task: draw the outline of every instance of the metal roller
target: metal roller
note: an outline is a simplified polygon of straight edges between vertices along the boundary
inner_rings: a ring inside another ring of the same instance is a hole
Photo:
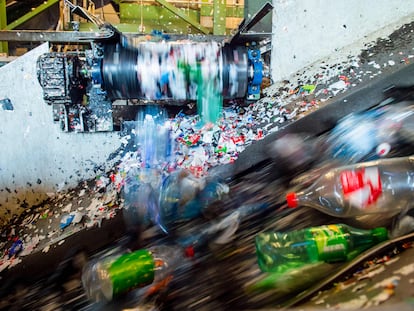
[[[216,42],[184,42],[143,42],[132,48],[126,48],[118,44],[105,45],[104,56],[101,64],[103,87],[110,99],[137,99],[160,100],[197,100],[197,88],[203,87],[208,83],[213,83],[215,88],[220,89],[224,99],[241,98],[246,96],[248,85],[249,62],[247,48],[242,46],[234,47],[227,45],[223,46]]]
[[[38,58],[38,80],[43,89],[45,102],[54,106],[54,120],[61,123],[61,128],[66,131],[113,131],[112,104],[117,100],[142,100],[150,102],[162,101],[168,105],[177,105],[195,100],[199,116],[206,122],[212,122],[218,118],[224,100],[240,99],[255,100],[260,99],[260,87],[263,75],[263,67],[259,48],[254,45],[245,45],[241,46],[211,42],[177,41],[157,42],[149,41],[126,45],[113,41],[93,45],[93,49],[82,52],[66,53],[47,53]]]

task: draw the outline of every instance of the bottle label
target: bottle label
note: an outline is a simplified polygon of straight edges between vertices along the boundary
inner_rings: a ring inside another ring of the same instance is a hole
[[[345,260],[347,255],[348,249],[348,242],[346,238],[346,234],[343,230],[342,226],[338,225],[327,225],[325,226],[314,227],[309,229],[315,242],[317,247],[319,260],[328,262],[339,261]]]
[[[114,296],[124,293],[132,289],[145,286],[153,282],[154,278],[155,263],[151,253],[146,250],[139,250],[134,252],[122,255],[112,263],[108,270],[111,281],[112,281],[113,295]]]
[[[378,167],[368,167],[356,170],[346,171],[342,171],[340,175],[340,180],[342,187],[344,196],[347,201],[353,206],[360,208],[367,208],[376,202],[382,193],[382,186]]]

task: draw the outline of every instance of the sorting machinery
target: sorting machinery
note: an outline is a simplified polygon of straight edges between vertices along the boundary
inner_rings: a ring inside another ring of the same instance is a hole
[[[171,39],[168,35],[158,34],[154,40],[143,40],[139,37],[126,36],[118,31],[111,25],[97,20],[78,7],[73,7],[74,11],[96,23],[102,31],[103,36],[88,38],[90,45],[87,49],[70,52],[52,52],[42,55],[37,62],[38,80],[43,89],[43,95],[46,103],[53,105],[54,121],[59,122],[63,131],[96,132],[114,130],[113,103],[117,101],[127,105],[141,103],[149,104],[160,103],[170,105],[179,105],[189,101],[195,101],[201,105],[203,94],[210,93],[216,94],[220,102],[233,99],[256,100],[260,98],[260,89],[263,77],[267,75],[266,68],[262,56],[263,45],[260,37],[242,35],[271,10],[272,6],[268,3],[249,21],[241,24],[237,33],[229,40],[217,41],[207,37],[195,40],[183,39]]]

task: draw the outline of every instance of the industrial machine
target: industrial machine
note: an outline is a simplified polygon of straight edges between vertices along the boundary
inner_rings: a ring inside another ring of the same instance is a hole
[[[207,37],[195,40],[183,39],[171,40],[168,35],[158,34],[150,40],[144,40],[140,37],[128,36],[118,31],[112,25],[99,21],[77,6],[73,6],[73,11],[90,20],[102,29],[105,36],[89,39],[90,46],[82,51],[70,52],[53,52],[42,55],[37,61],[38,79],[42,87],[45,102],[53,106],[54,121],[59,122],[63,131],[96,132],[114,130],[113,110],[115,101],[118,110],[131,105],[148,104],[181,105],[194,100],[198,105],[211,105],[224,100],[242,99],[250,101],[259,99],[262,80],[267,74],[266,70],[267,66],[263,60],[263,38],[242,35],[273,8],[268,2],[250,21],[241,24],[237,33],[229,40],[217,41]]]

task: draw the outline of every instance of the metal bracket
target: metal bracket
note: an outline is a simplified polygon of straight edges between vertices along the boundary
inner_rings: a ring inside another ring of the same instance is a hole
[[[248,34],[247,32],[273,9],[273,5],[269,2],[266,2],[262,7],[249,21],[243,20],[239,26],[238,30],[235,34],[230,41],[230,44],[238,44],[247,42],[251,42],[253,40],[250,38],[256,38],[255,42],[260,36],[264,36],[267,38],[270,34],[267,33],[265,34],[256,33],[252,34]]]

